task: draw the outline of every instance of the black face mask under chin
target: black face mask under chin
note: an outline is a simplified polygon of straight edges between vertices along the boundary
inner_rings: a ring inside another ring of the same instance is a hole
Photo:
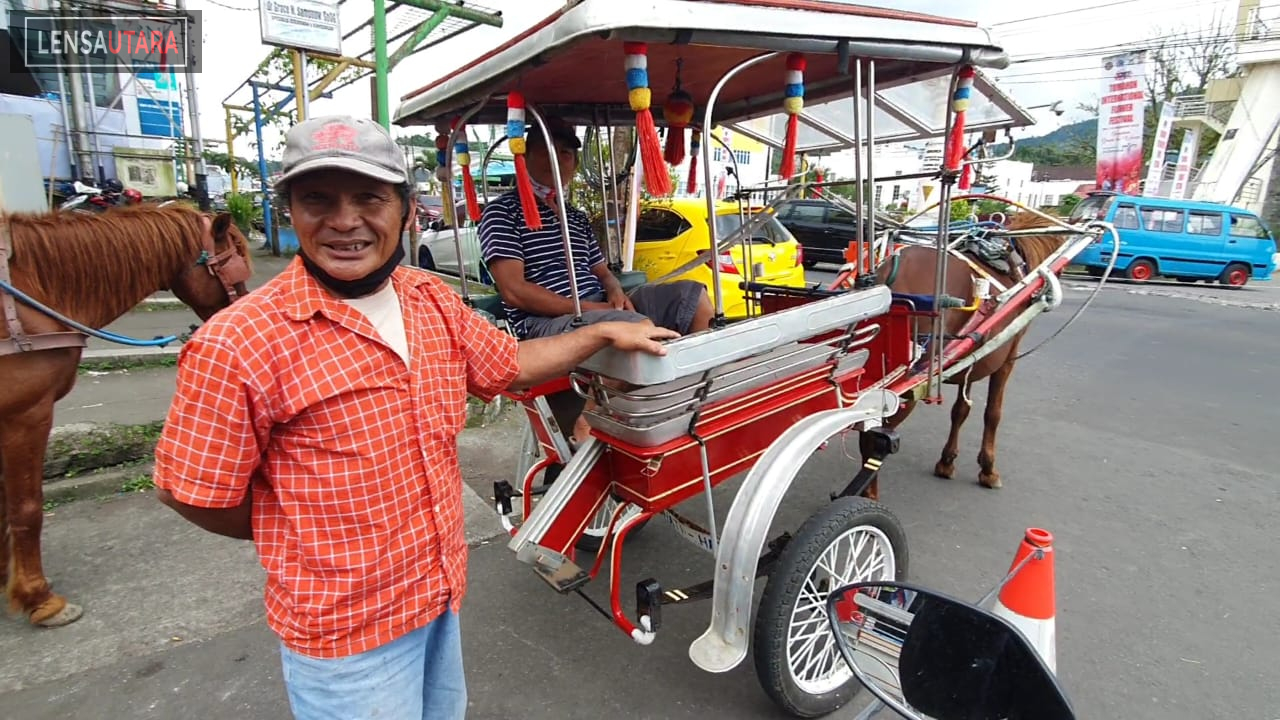
[[[350,298],[362,297],[375,291],[390,277],[405,256],[404,242],[396,242],[396,250],[388,260],[380,267],[364,277],[354,280],[343,280],[335,278],[323,270],[299,248],[298,253],[307,271],[318,281],[341,297]]]

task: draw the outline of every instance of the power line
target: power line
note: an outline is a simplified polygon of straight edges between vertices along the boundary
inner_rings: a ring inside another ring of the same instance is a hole
[[[1139,0],[1117,0],[1115,1],[1093,6],[1028,17],[997,23],[993,23],[990,27],[995,27],[1039,20],[1098,9],[1123,5],[1130,4]]]

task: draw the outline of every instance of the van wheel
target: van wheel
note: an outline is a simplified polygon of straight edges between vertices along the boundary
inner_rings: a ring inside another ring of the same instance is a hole
[[[1139,282],[1145,282],[1150,280],[1156,275],[1156,269],[1154,263],[1146,259],[1135,259],[1128,267],[1126,273],[1126,278]]]
[[[1250,274],[1250,270],[1247,265],[1240,263],[1229,264],[1218,280],[1221,284],[1233,287],[1242,287],[1246,285],[1249,279]]]

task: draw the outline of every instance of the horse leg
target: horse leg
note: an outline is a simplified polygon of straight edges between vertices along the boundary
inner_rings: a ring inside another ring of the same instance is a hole
[[[10,612],[23,612],[32,624],[47,627],[66,625],[80,618],[83,609],[52,591],[42,568],[40,544],[43,520],[43,464],[53,417],[51,401],[14,416],[13,422],[0,431],[0,454],[5,457],[4,474],[7,518],[12,555],[7,586]]]
[[[0,588],[7,588],[11,548],[7,516],[5,509],[5,486],[3,456],[4,452],[0,451]]]
[[[951,479],[954,474],[954,464],[958,454],[958,446],[961,429],[969,414],[973,402],[969,397],[972,386],[969,376],[970,367],[965,373],[959,384],[956,400],[951,410],[950,418],[951,422],[949,435],[938,462],[935,466],[934,473],[937,477]]]
[[[990,376],[988,388],[988,396],[984,414],[984,428],[981,448],[978,457],[978,462],[980,466],[979,483],[988,488],[1000,488],[1002,485],[999,473],[995,470],[995,451],[997,429],[1001,420],[1004,392],[1009,378],[1014,368],[1018,345],[1020,338],[1015,338],[1012,342],[1007,361]]]

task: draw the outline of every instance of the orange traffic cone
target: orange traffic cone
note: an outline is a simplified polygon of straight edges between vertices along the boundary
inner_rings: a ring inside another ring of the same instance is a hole
[[[1051,670],[1056,673],[1055,587],[1052,533],[1038,528],[1028,528],[1011,565],[1011,571],[1026,559],[1026,563],[1002,589],[994,605],[993,612],[1008,621],[1023,633]]]

